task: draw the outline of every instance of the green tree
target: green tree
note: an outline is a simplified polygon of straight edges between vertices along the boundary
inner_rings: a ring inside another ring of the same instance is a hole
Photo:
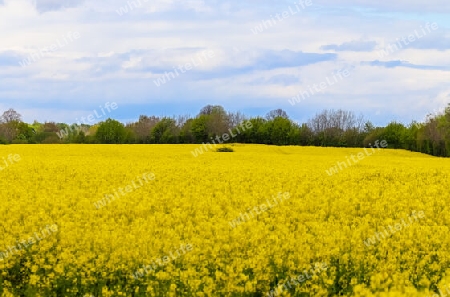
[[[290,134],[293,127],[291,120],[287,118],[280,116],[279,116],[268,122],[268,125],[271,126],[271,135],[270,137],[272,144],[279,145],[289,145]]]
[[[175,120],[171,118],[165,117],[155,125],[151,132],[151,139],[152,143],[162,144],[167,143],[177,143],[177,136],[178,136],[176,132],[177,129]]]
[[[27,124],[23,122],[19,122],[17,126],[17,132],[18,134],[16,138],[19,142],[15,142],[18,143],[31,143],[35,142],[34,137],[35,135],[33,131],[33,128],[31,127]]]
[[[184,122],[184,123],[180,129],[179,138],[179,142],[182,143],[195,143],[195,138],[193,133],[192,132],[192,126],[194,119],[188,119],[188,120]]]
[[[384,128],[382,127],[376,127],[378,128],[374,128],[364,139],[363,142],[363,146],[366,147],[372,146],[374,144],[376,140],[384,140],[383,136]],[[389,143],[388,144],[389,146]]]
[[[99,124],[97,131],[95,135],[96,140],[100,143],[107,144],[117,144],[124,143],[126,136],[126,132],[125,128],[123,124],[115,120],[109,118],[105,121],[100,123]]]
[[[388,145],[388,147],[393,148],[402,148],[403,146],[402,140],[404,139],[404,136],[407,129],[406,128],[403,124],[394,121],[394,122],[389,123],[384,129],[382,134],[381,137],[382,139],[387,141]]]
[[[192,133],[194,136],[195,140],[197,143],[208,142],[208,131],[207,127],[208,119],[208,115],[203,114],[198,116],[192,121]]]

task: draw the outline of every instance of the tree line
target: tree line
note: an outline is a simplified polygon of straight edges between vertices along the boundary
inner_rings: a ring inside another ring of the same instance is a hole
[[[376,127],[362,116],[349,111],[339,110],[324,110],[314,116],[305,123],[299,124],[290,119],[283,109],[271,110],[266,116],[249,117],[239,112],[228,112],[220,105],[208,105],[202,108],[196,117],[182,116],[164,117],[141,115],[137,121],[124,124],[111,118],[93,125],[48,122],[42,123],[35,121],[31,124],[23,122],[20,114],[13,109],[6,110],[0,118],[0,144],[45,144],[68,143],[103,144],[198,144],[210,142],[216,137],[220,137],[244,121],[249,121],[252,127],[233,137],[229,142],[275,145],[289,145],[335,147],[368,147],[377,140],[386,140],[389,148],[404,149],[444,157],[450,157],[450,105],[442,112],[428,115],[424,122],[413,122],[408,125],[393,121],[384,127]]]

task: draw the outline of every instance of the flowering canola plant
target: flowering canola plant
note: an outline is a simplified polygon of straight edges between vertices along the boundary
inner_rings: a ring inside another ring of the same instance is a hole
[[[47,226],[58,226],[55,231],[35,242],[0,257],[0,296],[387,296],[443,296],[450,284],[449,190],[450,186],[450,160],[399,150],[383,150],[330,177],[325,171],[347,156],[358,153],[360,149],[301,147],[287,147],[235,144],[233,153],[205,152],[200,159],[190,155],[197,145],[13,145],[0,147],[0,156],[20,155],[21,159],[0,172],[0,209],[1,221],[0,252],[5,252]],[[152,173],[153,178],[104,207],[98,208],[94,203],[147,173]],[[252,212],[251,219],[241,221],[238,227],[230,228],[230,222],[264,204],[279,193],[288,193],[290,198],[265,211]],[[408,224],[407,228],[394,229],[398,223],[414,214],[425,214]],[[311,271],[319,264],[324,268]],[[367,244],[369,238],[375,238],[371,244]],[[189,245],[190,249],[179,250]]]

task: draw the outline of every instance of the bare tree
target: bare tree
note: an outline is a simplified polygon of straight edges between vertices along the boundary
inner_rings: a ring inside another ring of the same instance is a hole
[[[209,119],[207,123],[207,127],[208,133],[212,134],[221,135],[226,132],[227,132],[229,128],[231,128],[229,125],[229,118],[227,113],[223,107],[219,106],[215,106],[211,114],[209,114]]]
[[[223,107],[219,105],[207,105],[200,110],[199,116],[207,116],[206,131],[209,135],[213,134],[217,135],[221,135],[226,132],[230,128],[229,121],[229,117],[227,113]]]
[[[216,106],[210,105],[206,105],[208,106],[203,107],[200,111],[199,115],[209,115],[213,113],[214,109],[216,109]]]
[[[350,139],[355,138],[357,134],[364,130],[364,119],[363,115],[357,116],[352,112],[342,110],[324,110],[308,121],[308,125],[309,127],[315,135],[321,134],[322,144],[328,145],[332,144],[334,145],[347,143],[348,145]]]
[[[139,118],[138,122],[134,123],[130,125],[140,143],[145,143],[149,142],[151,129],[152,130],[160,120],[160,118],[155,116],[147,117],[149,116],[141,115]]]
[[[11,108],[3,113],[4,114],[0,117],[0,121],[1,123],[5,123],[7,124],[13,122],[21,122],[21,115]]]
[[[43,125],[43,132],[50,133],[55,133],[60,131],[60,129],[55,122],[45,122]]]
[[[229,123],[229,127],[235,127],[241,123],[246,120],[246,116],[242,113],[241,112],[237,112],[233,113],[234,112],[229,112],[228,115]]]
[[[316,133],[322,132],[326,130],[333,129],[341,131],[346,131],[350,129],[356,129],[360,132],[364,127],[364,117],[361,115],[357,117],[354,113],[350,111],[338,110],[324,110],[313,118],[309,120],[308,124],[312,130]]]
[[[180,128],[184,126],[185,124],[191,117],[190,115],[180,115],[176,117],[174,115],[174,119],[176,123],[176,126]]]
[[[267,112],[266,119],[268,120],[272,120],[278,117],[280,117],[284,118],[289,119],[288,115],[287,114],[284,110],[280,109],[275,109],[277,110],[273,110],[268,113]]]
[[[4,112],[0,118],[0,131],[9,142],[10,142],[16,138],[18,133],[18,125],[22,122],[21,117],[22,116],[12,108]]]

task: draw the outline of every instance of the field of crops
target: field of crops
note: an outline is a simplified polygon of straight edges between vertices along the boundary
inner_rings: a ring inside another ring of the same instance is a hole
[[[403,296],[444,296],[450,292],[450,193],[450,160],[397,150],[372,150],[370,155],[362,149],[347,149],[250,145],[233,145],[234,152],[206,152],[195,157],[191,153],[199,145],[11,145],[0,147],[0,227],[0,290],[2,296]],[[361,153],[366,154],[356,162],[348,161]]]

